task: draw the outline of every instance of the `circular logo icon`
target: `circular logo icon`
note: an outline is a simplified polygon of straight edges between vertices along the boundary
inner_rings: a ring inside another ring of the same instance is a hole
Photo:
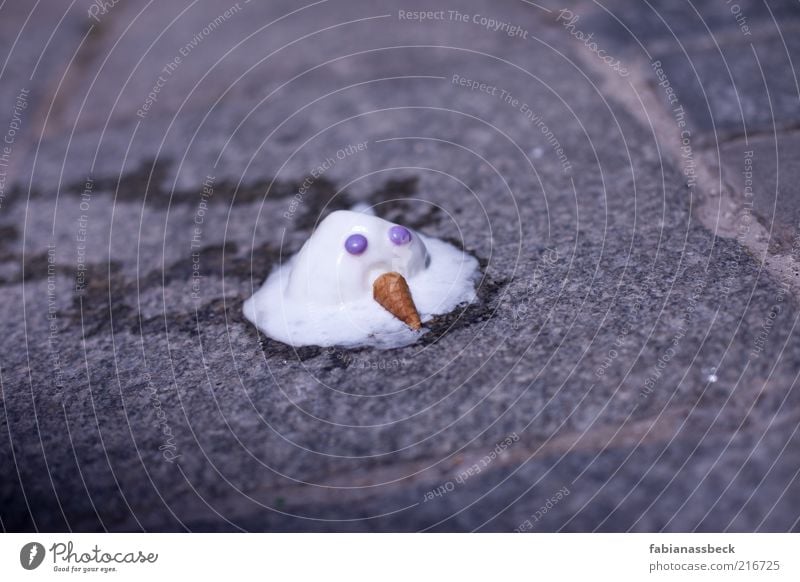
[[[20,562],[23,568],[27,570],[32,570],[40,566],[44,559],[45,555],[45,549],[43,545],[37,542],[30,542],[23,546],[20,552]]]

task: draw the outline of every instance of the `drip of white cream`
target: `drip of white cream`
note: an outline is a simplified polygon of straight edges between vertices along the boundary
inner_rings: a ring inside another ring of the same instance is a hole
[[[414,331],[383,308],[372,298],[372,284],[379,275],[391,271],[398,272],[405,277],[423,323],[476,299],[475,284],[478,274],[478,264],[476,259],[446,242],[411,231],[412,242],[398,247],[388,239],[388,231],[395,224],[361,211],[336,211],[324,219],[299,252],[271,273],[263,285],[244,305],[244,315],[269,337],[294,346],[312,345],[353,347],[370,346],[393,348],[414,343],[427,329]],[[368,240],[367,250],[356,257],[345,250],[344,241],[353,233],[363,234]]]

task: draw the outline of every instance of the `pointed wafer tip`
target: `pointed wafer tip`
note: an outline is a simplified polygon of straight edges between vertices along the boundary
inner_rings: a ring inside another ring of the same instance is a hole
[[[419,330],[421,326],[421,321],[406,280],[402,275],[396,272],[387,272],[378,277],[373,284],[373,297],[380,305],[414,330]]]

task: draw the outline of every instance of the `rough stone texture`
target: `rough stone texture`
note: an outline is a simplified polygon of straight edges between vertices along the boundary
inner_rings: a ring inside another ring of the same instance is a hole
[[[559,7],[549,4],[472,2],[441,6],[522,26],[528,38],[512,37],[468,21],[400,21],[395,3],[328,2],[284,17],[296,3],[245,4],[207,35],[202,29],[232,5],[210,0],[196,4],[121,2],[94,24],[74,67],[46,58],[53,116],[34,115],[44,137],[32,132],[0,215],[2,426],[0,517],[5,530],[284,530],[787,531],[798,527],[797,299],[740,240],[721,237],[693,212],[705,186],[688,187],[676,142],[666,140],[631,102],[637,88],[608,70],[556,21]],[[261,336],[241,316],[242,303],[282,258],[296,251],[323,215],[358,202],[375,203],[378,214],[459,244],[481,260],[480,302],[436,320],[418,345],[392,351],[292,348]],[[778,192],[782,252],[791,254],[795,184],[768,164],[769,144],[778,139],[780,170],[798,164],[791,131],[775,136],[759,105],[764,89],[749,76],[740,91],[756,136],[759,192]],[[712,152],[719,145],[723,180],[735,184],[740,144],[707,128],[736,125],[728,111],[711,107],[714,124],[705,124],[701,89],[669,70],[698,135]],[[776,41],[762,30],[755,40],[768,65],[777,129],[794,127],[800,115]],[[589,2],[575,6],[580,25],[641,71],[641,48],[602,23],[609,13]],[[729,78],[712,60],[705,29],[688,19],[682,27],[703,87],[722,87]],[[701,12],[722,28],[736,74],[748,75],[752,51],[723,8],[703,3]],[[648,28],[657,25],[646,7],[624,11],[663,61],[681,69],[677,49]],[[367,151],[336,162],[299,201],[294,195],[310,170],[344,146],[367,141]],[[144,118],[136,115],[165,65],[200,33],[202,38],[172,73]],[[495,96],[456,85],[453,74],[498,87]],[[799,23],[797,10],[782,4],[772,8],[787,31]],[[19,64],[39,50],[33,36],[9,54]],[[83,36],[62,34],[58,54],[73,54]],[[753,4],[746,4],[761,28],[773,22]],[[86,263],[86,288],[75,290],[80,261]],[[771,216],[769,198],[760,195],[757,216]],[[569,491],[542,515],[535,513],[561,490]],[[213,185],[213,195],[201,206],[204,183]],[[6,10],[23,19],[28,13],[11,3]],[[14,82],[28,72],[7,71]]]
[[[753,138],[749,140],[735,140],[724,145],[721,153],[726,171],[725,176],[738,194],[740,204],[752,204],[753,211],[770,235],[770,252],[781,255],[797,254],[797,227],[800,222],[800,209],[797,194],[800,181],[800,170],[797,153],[800,149],[800,139],[795,132],[786,135]]]
[[[756,40],[764,32],[776,32],[776,22],[791,29],[796,17],[796,3],[791,0],[773,0],[766,4],[757,0],[745,0],[729,3],[721,9],[718,3],[708,0],[688,2],[672,2],[668,0],[650,0],[639,9],[633,10],[622,0],[607,0],[601,3],[602,10],[594,10],[589,2],[578,3],[570,9],[585,20],[587,33],[594,32],[603,42],[607,40],[620,46],[635,44],[650,48],[671,44],[676,50],[681,45],[696,45],[731,36],[740,37],[743,41]]]
[[[630,10],[625,2],[607,2],[604,10],[592,10],[588,7],[576,8],[574,13],[584,17],[575,24],[594,34],[598,45],[621,54],[660,63],[682,104],[689,109],[696,141],[703,138],[705,144],[714,145],[721,139],[748,134],[773,131],[773,124],[779,129],[797,129],[798,87],[796,64],[800,58],[800,44],[797,39],[797,4],[789,0],[765,3],[752,1],[719,4],[715,2],[670,2],[666,0],[648,3],[639,10]]]
[[[794,73],[796,64],[800,59],[800,41],[794,32],[783,37],[774,35],[754,42],[743,43],[737,39],[725,41],[710,47],[692,47],[685,51],[658,51],[654,55],[662,64],[675,87],[676,92],[691,109],[695,129],[706,134],[706,143],[714,143],[714,137],[738,136],[773,132],[773,125],[780,129],[797,129],[798,81]]]

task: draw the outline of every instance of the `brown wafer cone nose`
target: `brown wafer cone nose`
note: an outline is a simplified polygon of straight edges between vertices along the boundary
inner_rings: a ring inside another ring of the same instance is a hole
[[[421,321],[406,280],[402,275],[396,272],[387,272],[378,277],[373,284],[373,297],[380,305],[414,330],[419,330],[421,326]]]

